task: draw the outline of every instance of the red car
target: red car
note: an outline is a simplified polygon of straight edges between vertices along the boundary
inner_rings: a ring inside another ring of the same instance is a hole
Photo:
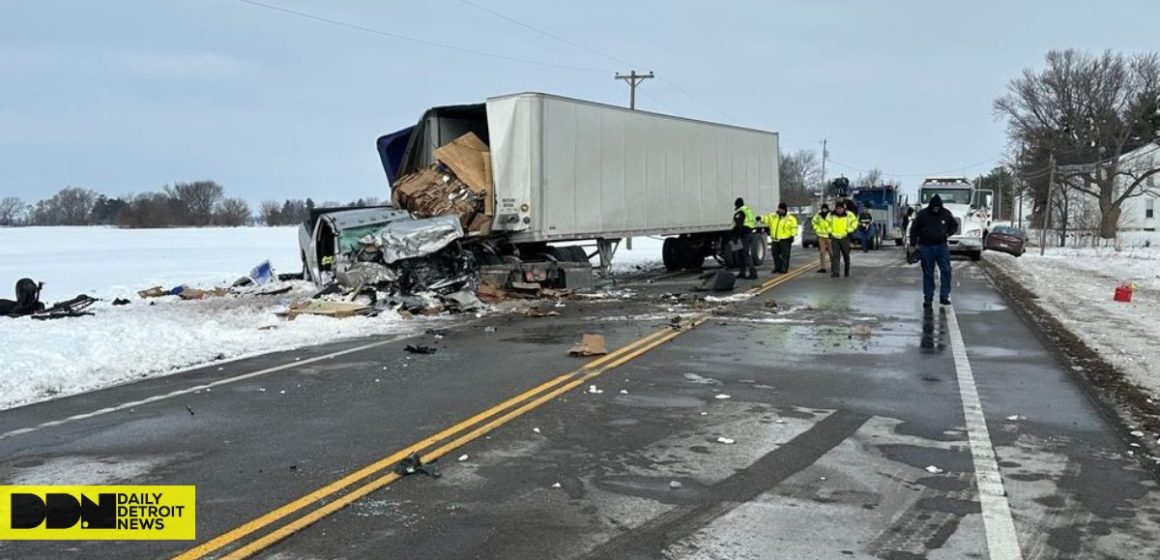
[[[1009,226],[995,226],[986,237],[984,244],[984,249],[1004,252],[1018,257],[1025,252],[1026,236],[1022,229]]]

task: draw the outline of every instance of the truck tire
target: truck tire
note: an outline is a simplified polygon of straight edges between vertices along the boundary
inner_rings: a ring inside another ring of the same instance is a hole
[[[724,246],[723,252],[724,266],[729,269],[734,269],[739,267],[739,262],[738,258],[739,252],[730,250],[728,248],[728,242]]]
[[[582,263],[590,262],[587,252],[582,246],[571,246],[567,248],[570,249],[571,257],[571,262]]]
[[[971,261],[977,261],[981,260],[982,255],[982,251],[980,250],[970,253],[969,257]]]
[[[695,244],[691,238],[684,237],[678,239],[674,248],[681,268],[688,270],[698,270],[703,268],[704,260],[704,256],[701,252],[699,246]]]
[[[761,266],[764,262],[765,257],[768,249],[767,237],[764,235],[760,235],[757,239],[753,247],[753,258],[756,266]]]
[[[681,268],[679,263],[675,254],[675,247],[677,242],[677,238],[668,237],[664,239],[662,246],[662,261],[667,271],[675,271]]]
[[[900,238],[895,238],[894,241],[896,246],[902,246],[903,244],[903,240]]]

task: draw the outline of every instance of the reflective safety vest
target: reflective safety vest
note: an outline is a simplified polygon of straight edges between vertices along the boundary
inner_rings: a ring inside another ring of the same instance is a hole
[[[744,226],[748,228],[752,229],[756,227],[756,216],[752,209],[746,205],[742,205],[739,211],[743,212],[745,217],[744,222]]]
[[[793,238],[797,235],[798,223],[796,217],[791,214],[781,217],[776,212],[766,215],[763,221],[769,226],[771,238],[776,241]]]
[[[847,212],[844,216],[839,216],[835,213],[830,213],[826,220],[828,224],[830,236],[835,239],[843,239],[854,232],[858,227],[858,218],[851,213]]]
[[[830,237],[830,228],[828,220],[819,213],[814,215],[811,220],[812,226],[818,238],[825,239]]]

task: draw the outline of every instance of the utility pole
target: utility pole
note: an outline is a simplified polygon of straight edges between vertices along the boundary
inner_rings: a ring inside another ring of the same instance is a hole
[[[1040,245],[1041,244],[1040,256],[1044,256],[1045,252],[1047,230],[1050,228],[1052,198],[1055,174],[1055,163],[1054,152],[1049,152],[1049,162],[1050,168],[1048,189],[1044,220],[1042,225]]]
[[[822,183],[821,188],[821,199],[819,203],[820,208],[820,203],[824,203],[825,199],[825,191],[827,186],[826,177],[826,161],[828,156],[827,145],[827,139],[822,139],[822,151],[821,174]]]
[[[635,110],[635,91],[638,85],[647,79],[651,79],[655,77],[653,72],[651,71],[647,74],[637,74],[635,70],[632,70],[628,75],[616,74],[615,79],[626,81],[630,87],[630,109]]]
[[[614,78],[618,80],[623,80],[630,85],[630,110],[635,110],[635,93],[637,86],[647,79],[651,79],[655,77],[652,71],[647,74],[638,74],[634,69],[628,75],[616,74]],[[625,239],[626,250],[633,250],[632,236]]]

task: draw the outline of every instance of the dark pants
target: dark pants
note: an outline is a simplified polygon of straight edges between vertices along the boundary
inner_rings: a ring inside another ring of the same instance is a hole
[[[940,299],[948,299],[951,291],[952,283],[952,275],[949,248],[945,243],[937,245],[919,245],[919,249],[923,274],[923,289],[924,301],[932,301],[934,293],[934,268],[938,267],[940,274]]]
[[[844,274],[849,277],[850,267],[851,239],[848,236],[840,239],[836,238],[831,238],[831,268],[832,276],[838,276],[840,259],[844,259]]]
[[[793,241],[793,237],[776,241],[773,248],[774,268],[774,272],[788,273],[789,268],[789,263]]]
[[[756,270],[754,262],[754,257],[753,253],[756,242],[756,235],[752,231],[741,234],[741,238],[743,250],[740,273],[741,277],[752,276],[756,276]]]
[[[873,236],[871,228],[862,228],[861,231],[861,239],[860,237],[863,252],[868,252],[870,248],[871,243]]]

